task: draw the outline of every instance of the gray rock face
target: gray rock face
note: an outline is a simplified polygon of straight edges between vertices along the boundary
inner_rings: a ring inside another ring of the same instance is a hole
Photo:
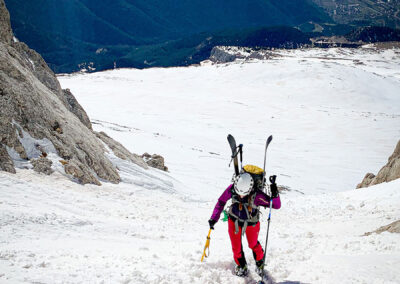
[[[120,176],[110,160],[106,156],[107,150],[102,141],[114,151],[115,155],[123,159],[129,160],[145,168],[148,166],[141,157],[131,153],[119,143],[109,137],[104,133],[95,133],[87,114],[68,89],[62,90],[57,78],[40,55],[21,42],[14,42],[7,9],[4,4],[4,0],[0,0],[0,144],[0,170],[15,173],[14,163],[23,164],[29,160],[36,171],[51,175],[52,162],[61,163],[66,173],[82,184],[92,184],[101,185],[99,179],[106,180],[117,184],[120,180]],[[51,152],[52,161],[45,157]]]
[[[19,153],[21,158],[27,158],[26,151],[19,141],[21,137],[20,133],[24,130],[37,140],[46,138],[51,141],[61,158],[68,161],[74,159],[76,165],[82,171],[83,175],[78,175],[78,179],[83,183],[89,183],[100,184],[94,174],[103,179],[113,182],[119,182],[120,178],[116,170],[104,154],[105,148],[90,129],[81,122],[69,109],[69,104],[64,103],[51,89],[42,83],[26,65],[26,58],[22,55],[12,46],[0,43],[0,88],[2,94],[0,98],[0,140],[2,144],[12,148]],[[87,176],[93,177],[86,180],[80,177]]]
[[[48,141],[59,156],[66,161],[64,166],[66,173],[70,174],[83,184],[87,183],[100,184],[98,178],[116,183],[120,181],[119,174],[110,161],[105,156],[105,148],[101,142],[91,130],[91,124],[86,114],[70,92],[62,90],[56,77],[39,54],[28,48],[25,44],[18,42],[13,42],[8,13],[2,0],[0,0],[0,32],[1,36],[0,49],[0,169],[11,172],[15,172],[13,163],[5,146],[9,147],[22,159],[39,158],[30,154],[34,148],[40,148],[44,145],[29,145],[29,141],[23,137],[24,131],[30,135],[34,141]],[[31,162],[37,169],[45,167],[46,162],[39,159]],[[20,142],[25,139],[24,145]]]
[[[142,167],[143,168],[148,169],[148,167],[143,158],[138,155],[134,154],[133,154],[128,150],[121,144],[110,137],[105,133],[103,132],[95,132],[97,137],[100,139],[112,150],[115,155],[121,159],[130,161]]]
[[[368,187],[372,181],[375,177],[376,176],[372,173],[367,173],[361,183],[357,185],[357,189],[358,188]]]
[[[44,157],[40,157],[37,159],[31,159],[31,162],[33,166],[34,171],[39,172],[37,173],[42,173],[46,175],[51,175],[53,172],[52,168],[51,170],[52,162],[52,161]]]
[[[164,171],[168,171],[168,167],[165,166],[164,158],[161,156],[157,154],[149,155],[151,154],[145,153],[142,156],[146,163],[151,167],[159,169]]]
[[[70,175],[74,178],[79,182],[83,184],[90,184],[101,185],[101,184],[98,180],[90,171],[88,173],[87,167],[79,161],[77,159],[73,158],[65,163],[64,168],[65,168],[65,172]]]
[[[357,185],[357,188],[361,188],[366,187],[384,182],[388,182],[400,178],[400,140],[399,140],[392,155],[390,156],[386,165],[380,170],[376,176],[370,172],[366,175],[361,183]]]
[[[247,60],[255,59],[262,60],[269,59],[273,57],[277,57],[278,55],[269,50],[263,49],[256,50],[249,48],[242,47],[224,46],[215,46],[211,51],[210,55],[209,60],[215,63],[225,63],[232,62],[238,59]]]
[[[244,58],[244,57],[237,54],[233,54],[226,51],[227,50],[222,49],[219,47],[213,47],[210,54],[210,58],[209,58],[212,62],[219,63],[223,63],[232,62],[239,58]]]
[[[8,11],[3,0],[0,0],[0,42],[7,43],[5,44],[9,44],[11,43],[13,39],[13,35],[10,22],[10,16]]]
[[[39,81],[53,92],[67,108],[79,118],[83,124],[87,126],[89,129],[93,129],[91,123],[85,111],[77,101],[69,89],[62,90],[61,86],[54,73],[48,66],[42,57],[36,52],[28,47],[25,43],[21,42],[15,42],[11,44],[18,52],[23,60],[19,62],[26,68],[32,72]]]
[[[64,89],[63,92],[64,96],[66,99],[68,104],[67,105],[70,111],[76,115],[85,126],[92,130],[92,125],[89,118],[87,114],[83,108],[78,102],[69,89]]]
[[[13,162],[9,156],[5,146],[1,144],[0,145],[0,170],[12,173],[16,173]]]
[[[66,105],[66,100],[63,96],[62,90],[60,85],[55,75],[41,56],[35,51],[29,48],[25,43],[21,42],[13,42],[12,45],[19,54],[22,59],[20,62],[25,68],[31,71],[40,82],[48,88]]]

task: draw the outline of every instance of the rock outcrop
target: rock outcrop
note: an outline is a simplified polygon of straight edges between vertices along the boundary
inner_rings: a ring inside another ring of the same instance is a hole
[[[364,235],[367,236],[372,234],[373,233],[379,234],[383,232],[398,233],[400,233],[400,220],[398,220],[396,221],[391,223],[387,225],[383,226],[372,232],[365,233]]]
[[[356,186],[360,188],[366,187],[384,182],[388,182],[400,178],[400,140],[399,140],[392,155],[390,156],[386,165],[380,170],[376,176],[371,173],[367,173],[362,182]]]
[[[221,47],[213,47],[210,53],[210,60],[215,63],[226,63],[235,61],[236,59],[240,59],[244,58],[244,56],[240,54],[236,53],[229,52],[229,51]]]
[[[8,154],[6,147],[4,145],[0,144],[0,170],[12,173],[16,173],[13,162],[9,155]]]
[[[107,149],[92,130],[92,126],[86,113],[69,90],[62,90],[57,78],[40,55],[23,43],[14,41],[10,23],[9,15],[3,0],[0,0],[0,138],[0,170],[15,173],[13,159],[30,160],[35,170],[49,174],[51,173],[51,163],[62,161],[66,173],[70,175],[78,181],[84,184],[88,183],[100,185],[99,179],[117,183],[121,180],[116,168],[105,155]],[[126,150],[125,158],[131,160],[137,157]],[[147,167],[143,160],[135,162],[143,167]],[[53,160],[46,158],[47,154],[52,154]]]
[[[34,171],[45,174],[45,175],[49,175],[53,173],[53,171],[51,168],[52,165],[52,161],[47,158],[43,157],[39,157],[38,159],[32,159],[31,162],[33,166]]]
[[[64,103],[69,110],[76,115],[85,126],[92,130],[92,125],[88,116],[83,108],[78,102],[69,89],[65,89],[63,90],[62,91],[67,103]]]
[[[273,57],[277,57],[278,55],[272,51],[267,49],[254,49],[245,47],[227,46],[216,46],[211,49],[209,60],[215,63],[226,63],[235,61],[240,59],[245,60],[253,59],[264,60],[269,59]]]
[[[165,166],[164,158],[160,155],[156,154],[151,155],[147,153],[143,153],[142,157],[147,164],[148,166],[159,169],[164,171],[168,171],[168,167]]]

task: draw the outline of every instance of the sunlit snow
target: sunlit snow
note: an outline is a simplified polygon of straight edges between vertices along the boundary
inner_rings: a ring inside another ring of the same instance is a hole
[[[277,51],[281,55],[265,61],[239,61],[234,63],[213,65],[209,63],[185,68],[122,69],[89,74],[64,75],[59,77],[63,88],[69,88],[88,113],[95,130],[104,131],[135,153],[157,153],[165,157],[168,173],[153,169],[145,170],[109,154],[111,159],[119,168],[122,181],[119,185],[105,183],[101,186],[75,184],[58,171],[50,176],[43,176],[26,169],[18,169],[16,175],[0,172],[0,283],[255,283],[258,279],[251,253],[244,240],[244,248],[251,272],[249,278],[243,279],[233,275],[234,266],[226,222],[219,221],[211,235],[211,255],[202,264],[200,260],[208,229],[208,220],[217,199],[231,180],[233,168],[229,167],[230,151],[226,138],[228,134],[234,135],[238,143],[244,143],[244,162],[262,166],[265,140],[271,133],[274,137],[267,154],[267,173],[278,175],[277,182],[291,189],[281,194],[282,208],[272,212],[267,258],[267,269],[274,283],[400,283],[400,238],[398,234],[388,233],[363,235],[400,218],[400,180],[359,190],[354,189],[367,172],[377,172],[386,162],[400,137],[400,50],[348,49],[311,50]],[[264,245],[267,213],[263,213],[259,240]]]

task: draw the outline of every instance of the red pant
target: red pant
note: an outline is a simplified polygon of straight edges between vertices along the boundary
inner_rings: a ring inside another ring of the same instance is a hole
[[[258,237],[260,229],[260,224],[259,222],[254,226],[248,226],[245,233],[248,243],[249,248],[252,249],[256,261],[263,259],[264,253],[262,247],[258,241]],[[242,229],[243,228],[239,227],[239,232],[235,235],[235,223],[229,219],[228,224],[228,229],[230,238],[235,262],[239,265],[238,259],[244,257],[244,254],[242,248]]]

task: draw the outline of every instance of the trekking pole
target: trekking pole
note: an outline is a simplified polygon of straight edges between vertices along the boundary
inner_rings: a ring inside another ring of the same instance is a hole
[[[206,242],[203,253],[201,259],[201,261],[202,263],[205,256],[207,258],[208,257],[210,253],[209,253],[210,237],[210,236],[212,229],[210,229],[208,233],[207,239]],[[206,251],[208,248],[208,256],[206,252]]]
[[[269,232],[270,223],[271,215],[273,200],[271,199],[270,203],[268,221],[267,231],[265,247],[264,251],[263,262],[262,262],[265,267],[265,261],[266,257],[267,247]],[[263,282],[265,272],[263,267],[262,271],[261,278],[260,282],[257,283],[261,284],[265,282]]]

